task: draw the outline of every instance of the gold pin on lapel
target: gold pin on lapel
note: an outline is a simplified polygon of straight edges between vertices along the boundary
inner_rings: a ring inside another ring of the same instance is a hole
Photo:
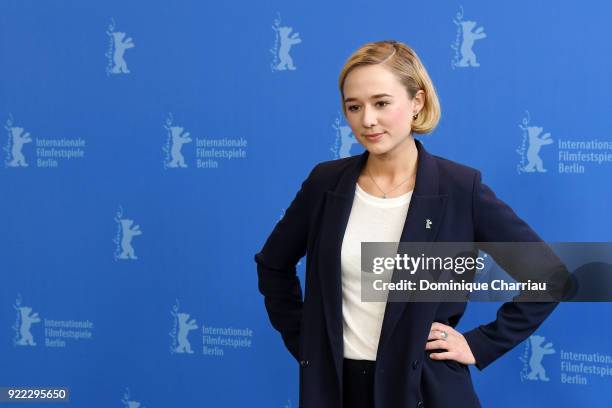
[[[425,228],[427,229],[431,229],[432,221],[430,219],[426,219],[425,222]]]

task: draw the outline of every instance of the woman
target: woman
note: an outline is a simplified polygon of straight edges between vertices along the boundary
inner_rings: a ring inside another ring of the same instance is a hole
[[[524,242],[541,241],[537,234],[483,184],[479,171],[429,154],[412,134],[430,132],[440,120],[440,107],[433,84],[415,52],[404,44],[394,41],[367,43],[350,57],[340,74],[339,83],[344,113],[354,135],[366,150],[362,155],[321,163],[314,168],[255,259],[258,265],[259,286],[272,324],[281,334],[288,349],[300,364],[300,407],[362,407],[392,408],[409,407],[480,407],[467,366],[473,364],[481,370],[529,336],[554,309],[556,303],[505,303],[500,308],[495,321],[462,334],[454,329],[465,310],[466,302],[444,303],[360,302],[360,242],[429,242]],[[304,301],[294,265],[307,253],[306,291]]]

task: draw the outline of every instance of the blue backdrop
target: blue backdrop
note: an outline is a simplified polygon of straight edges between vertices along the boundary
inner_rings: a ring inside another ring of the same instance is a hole
[[[344,62],[355,49],[366,42],[387,39],[403,41],[418,51],[439,92],[443,114],[437,130],[421,139],[430,152],[480,169],[487,183],[548,241],[611,241],[612,118],[609,101],[612,66],[610,4],[596,1],[430,2],[392,1],[283,2],[111,1],[106,2],[3,0],[0,4],[0,136],[2,160],[0,167],[0,386],[69,386],[73,407],[297,407],[297,366],[269,323],[257,285],[254,256],[294,196],[304,178],[316,163],[362,152],[341,113],[337,77]],[[485,407],[606,407],[612,405],[612,352],[609,304],[562,304],[533,337],[481,372],[473,370],[476,389]],[[459,329],[465,330],[494,319],[497,304],[471,304]]]

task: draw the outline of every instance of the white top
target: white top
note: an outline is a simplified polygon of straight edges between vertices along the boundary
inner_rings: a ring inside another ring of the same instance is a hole
[[[399,242],[412,195],[412,191],[398,197],[384,199],[373,196],[367,193],[356,183],[356,192],[341,248],[341,269],[344,357],[357,360],[376,360],[377,349],[385,310],[386,302],[361,302],[361,242]],[[386,300],[388,293],[383,296]]]

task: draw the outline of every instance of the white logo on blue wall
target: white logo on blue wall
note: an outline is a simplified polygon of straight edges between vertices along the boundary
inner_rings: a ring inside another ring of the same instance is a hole
[[[34,140],[24,128],[19,126],[15,126],[12,116],[10,114],[4,126],[7,133],[7,140],[6,145],[2,148],[5,152],[5,167],[29,167],[24,151],[24,145],[34,142],[35,147],[34,151],[35,155],[34,167],[39,168],[54,168],[65,162],[84,158],[85,154],[86,141],[82,138],[64,138],[46,139],[38,137]]]
[[[6,153],[5,160],[5,167],[28,167],[28,164],[24,155],[23,150],[24,145],[32,142],[32,140],[29,133],[25,131],[22,127],[13,126],[13,119],[10,115],[6,122],[5,127],[8,134],[8,139],[4,149]]]
[[[194,352],[188,337],[190,332],[198,328],[196,320],[192,318],[190,320],[190,314],[179,311],[179,302],[177,298],[175,305],[172,308],[171,314],[173,317],[173,328],[170,334],[172,340],[170,349],[171,353],[177,353],[182,354],[184,353],[193,354]]]
[[[18,293],[16,301],[13,307],[16,311],[16,320],[13,326],[15,334],[13,342],[15,346],[36,346],[37,344],[32,333],[33,325],[43,322],[44,346],[54,348],[64,348],[68,346],[70,342],[74,342],[78,340],[92,339],[94,324],[88,320],[62,320],[46,317],[42,319],[37,312],[33,311],[32,307],[23,304],[22,297]]]
[[[109,37],[109,47],[106,56],[108,60],[108,63],[106,71],[108,75],[113,74],[126,74],[130,73],[125,58],[125,52],[127,49],[134,48],[135,45],[131,37],[126,38],[126,32],[115,31],[116,26],[114,20],[111,20],[106,32]]]
[[[459,67],[479,67],[480,65],[476,59],[476,55],[473,49],[475,41],[483,39],[487,36],[482,26],[476,28],[477,23],[475,21],[463,20],[464,14],[463,6],[460,6],[460,10],[452,21],[457,25],[457,32],[455,42],[450,46],[455,52],[451,64],[452,68]]]
[[[273,55],[273,59],[271,66],[272,71],[296,70],[293,60],[290,54],[291,48],[295,45],[301,43],[302,41],[297,32],[292,34],[293,28],[288,26],[282,26],[280,14],[277,13],[277,17],[274,21],[272,27],[275,33],[275,40],[273,48],[269,50]]]
[[[16,311],[16,321],[13,327],[15,334],[14,340],[13,342],[15,346],[36,346],[33,335],[31,332],[32,325],[41,322],[41,320],[38,313],[32,311],[32,307],[23,305],[21,295],[18,294],[14,307]]]
[[[247,140],[244,138],[225,138],[215,139],[209,138],[191,137],[191,133],[186,131],[184,127],[174,123],[173,113],[169,113],[163,126],[166,132],[166,137],[165,142],[161,148],[164,153],[162,161],[164,169],[173,168],[187,168],[189,166],[184,155],[186,149],[189,159],[195,153],[195,169],[214,169],[219,168],[222,162],[229,163],[239,159],[247,159]]]
[[[117,225],[117,229],[116,236],[113,240],[116,245],[115,255],[114,256],[115,260],[119,259],[126,260],[130,259],[134,260],[138,259],[135,252],[132,241],[135,236],[143,235],[139,225],[134,225],[134,220],[130,219],[124,218],[123,214],[123,210],[120,205],[115,217],[115,221]]]
[[[243,348],[250,348],[252,345],[253,331],[249,328],[236,328],[232,326],[218,327],[210,326],[202,323],[200,333],[202,337],[197,336],[197,345],[193,345],[194,336],[190,336],[191,332],[199,328],[195,319],[188,313],[181,311],[178,299],[172,308],[171,313],[173,317],[173,325],[169,335],[171,339],[170,348],[170,354],[200,354],[213,357],[223,357],[227,351]]]
[[[336,132],[335,139],[334,143],[330,149],[332,152],[335,159],[345,158],[351,156],[351,150],[352,146],[358,143],[351,129],[348,125],[342,125],[338,116],[332,126],[332,127]]]
[[[171,113],[169,113],[164,126],[167,132],[166,143],[162,149],[165,153],[164,164],[164,168],[188,168],[181,150],[184,144],[190,143],[192,140],[189,132],[184,132],[184,128],[173,124],[173,117]]]
[[[548,172],[541,154],[543,146],[556,145],[556,149],[545,156],[552,159],[552,168],[556,167],[559,174],[583,174],[588,170],[598,170],[599,166],[612,163],[612,140],[601,140],[597,138],[576,140],[564,138],[560,136],[553,140],[550,132],[545,132],[543,127],[532,125],[529,111],[526,111],[525,117],[522,119],[522,123],[518,125],[522,132],[521,141],[515,152],[521,157],[516,167],[518,173],[544,173]]]
[[[141,405],[141,403],[132,399],[131,394],[129,388],[126,388],[126,390],[121,400],[124,406],[124,408],[145,408],[145,406]]]
[[[544,168],[544,164],[540,154],[541,147],[554,143],[549,132],[542,135],[543,131],[543,127],[530,125],[531,118],[527,110],[526,115],[519,126],[523,133],[521,143],[517,151],[520,157],[520,162],[516,169],[520,173],[526,172],[531,173],[536,172],[543,173],[548,171]]]
[[[554,354],[555,351],[551,342],[544,344],[546,337],[539,335],[532,335],[525,343],[525,349],[522,357],[520,358],[523,363],[523,369],[521,373],[521,380],[546,381],[550,380],[547,375],[543,363],[544,356]]]

